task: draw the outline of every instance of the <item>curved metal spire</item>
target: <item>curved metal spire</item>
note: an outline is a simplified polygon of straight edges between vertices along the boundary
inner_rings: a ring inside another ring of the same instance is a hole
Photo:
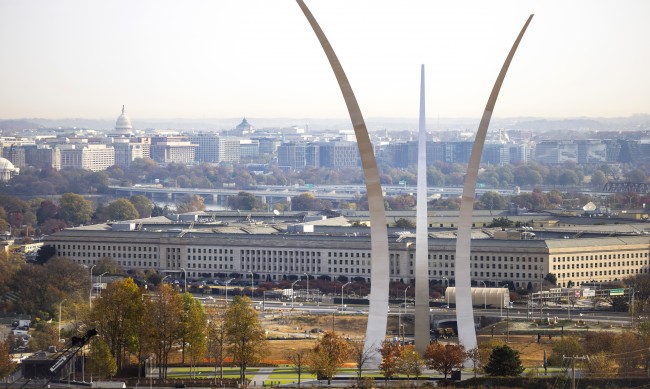
[[[479,125],[469,161],[461,199],[456,246],[455,271],[456,291],[456,312],[459,335],[459,342],[467,349],[475,348],[477,344],[471,295],[470,249],[471,243],[472,212],[475,199],[475,191],[479,165],[488,127],[499,92],[512,59],[525,32],[534,15],[530,15],[514,43],[505,61],[494,85]]]
[[[386,337],[389,278],[388,239],[383,196],[376,161],[365,123],[352,89],[343,69],[332,47],[312,14],[302,0],[296,0],[315,33],[327,57],[338,82],[352,122],[357,141],[365,179],[371,225],[371,288],[369,314],[364,347],[364,351],[369,357],[367,367],[378,367],[381,359],[378,349]]]

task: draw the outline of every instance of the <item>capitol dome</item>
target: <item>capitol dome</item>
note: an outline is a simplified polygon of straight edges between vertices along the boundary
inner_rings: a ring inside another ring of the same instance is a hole
[[[121,114],[116,121],[115,130],[118,133],[130,133],[132,130],[132,126],[130,120],[126,115],[125,113],[125,109],[124,105],[123,105]]]
[[[8,181],[15,175],[19,175],[19,168],[15,168],[13,164],[9,160],[0,157],[0,181]]]

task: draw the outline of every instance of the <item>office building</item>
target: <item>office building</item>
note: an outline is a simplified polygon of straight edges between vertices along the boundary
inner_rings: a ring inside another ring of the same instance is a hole
[[[104,257],[111,257],[127,270],[152,269],[164,272],[186,269],[188,277],[222,277],[252,272],[262,279],[275,280],[301,275],[340,277],[370,281],[371,259],[369,235],[352,233],[349,227],[324,227],[320,232],[318,225],[264,224],[215,223],[209,214],[205,216],[211,222],[202,224],[200,219],[192,219],[192,225],[160,217],[120,223],[71,228],[46,237],[45,242],[55,248],[57,255],[69,257],[79,264],[91,266]],[[650,240],[648,236],[628,234],[614,236],[610,233],[593,233],[583,238],[576,234],[572,239],[546,231],[549,238],[530,239],[526,231],[496,231],[490,234],[476,230],[471,247],[471,277],[474,282],[483,281],[491,285],[511,281],[517,288],[528,288],[539,283],[549,273],[556,274],[558,287],[579,286],[585,283],[609,282],[640,274],[648,274],[649,264]],[[450,234],[429,238],[429,279],[455,278],[455,238]],[[415,240],[413,236],[404,235],[389,241],[390,277],[393,281],[413,282],[414,277]]]

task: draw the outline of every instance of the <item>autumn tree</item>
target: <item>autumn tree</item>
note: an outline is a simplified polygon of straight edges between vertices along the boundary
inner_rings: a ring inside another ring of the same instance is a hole
[[[552,351],[548,359],[548,364],[552,366],[562,366],[563,362],[563,356],[579,355],[583,354],[583,350],[581,345],[576,337],[570,336],[564,336],[563,338],[553,343]]]
[[[493,349],[488,362],[485,366],[484,369],[487,374],[491,376],[518,376],[524,371],[524,367],[521,365],[521,361],[519,356],[519,352],[506,345],[496,347]]]
[[[87,270],[80,265],[67,258],[61,257],[53,257],[43,265],[24,263],[13,278],[12,287],[21,297],[17,302],[19,309],[24,312],[50,319],[58,310],[58,304],[64,299],[71,301],[76,301],[87,296],[90,289],[90,281],[87,275]]]
[[[435,343],[430,343],[425,352],[424,357],[427,366],[431,369],[435,370],[444,375],[444,379],[455,370],[462,369],[465,358],[465,353],[463,345],[445,344],[434,342]]]
[[[228,206],[232,209],[239,210],[256,210],[265,208],[263,204],[257,199],[254,194],[247,192],[241,191],[237,195],[228,197],[227,202]]]
[[[93,213],[92,203],[84,198],[80,195],[73,193],[66,193],[59,199],[59,217],[69,223],[73,225],[87,224],[91,221]]]
[[[219,374],[220,380],[223,380],[223,365],[226,349],[226,344],[224,320],[224,312],[213,307],[207,311],[208,318],[207,325],[207,352],[209,358],[214,358],[215,366],[214,364],[215,378],[216,379],[217,368],[219,368]]]
[[[477,373],[479,370],[481,366],[481,356],[480,349],[477,347],[465,351],[467,357],[466,358],[472,361],[473,367],[474,377],[476,377]]]
[[[153,205],[150,199],[145,196],[141,195],[135,195],[131,197],[130,196],[129,200],[138,212],[139,218],[146,218],[151,217],[152,212],[153,208]]]
[[[17,273],[24,261],[19,255],[0,250],[0,295],[2,295],[8,291],[9,291],[11,283],[15,274]]]
[[[400,350],[396,365],[398,373],[401,374],[406,375],[410,384],[410,377],[413,376],[417,379],[422,373],[422,369],[424,365],[424,361],[421,355],[417,351],[413,345],[406,345]]]
[[[613,352],[616,339],[616,335],[614,332],[606,331],[590,331],[585,334],[582,344],[583,349],[586,354],[596,354],[602,352],[609,353]]]
[[[120,198],[112,202],[105,208],[104,212],[106,219],[116,221],[137,219],[140,216],[134,205],[128,200],[124,198]]]
[[[398,373],[397,368],[397,360],[401,351],[402,346],[397,342],[392,342],[387,340],[383,342],[382,346],[379,350],[382,357],[382,360],[379,366],[379,368],[386,381],[393,377],[394,375]]]
[[[207,351],[206,334],[206,329],[207,319],[206,314],[200,301],[193,298],[189,292],[182,295],[184,308],[182,319],[183,364],[184,362],[185,346],[187,345],[190,358],[191,369]]]
[[[415,228],[415,223],[409,219],[401,218],[395,222],[395,227],[402,228],[406,229]]]
[[[104,340],[111,353],[115,357],[118,368],[122,368],[126,359],[126,354],[129,344],[137,339],[136,335],[144,307],[142,293],[131,277],[123,280],[117,280],[108,284],[106,288],[95,302],[91,314],[91,321]]]
[[[295,211],[319,211],[332,208],[331,207],[330,201],[326,201],[316,198],[314,194],[310,192],[306,192],[294,197],[291,200],[291,209]]]
[[[348,360],[351,352],[349,344],[344,339],[334,332],[326,332],[316,344],[312,350],[309,357],[309,365],[312,372],[320,379],[327,378],[328,385],[346,360]]]
[[[49,200],[46,200],[41,202],[39,207],[36,212],[37,220],[38,224],[41,225],[47,221],[47,220],[56,218],[59,211],[59,207],[53,202]]]
[[[47,350],[51,346],[57,345],[59,342],[59,338],[57,328],[54,324],[41,321],[36,323],[28,344],[30,351],[40,351]]]
[[[616,353],[614,358],[619,368],[619,372],[624,373],[630,373],[639,366],[643,356],[642,346],[636,333],[624,331],[618,334],[615,342],[613,351]]]
[[[182,200],[176,204],[176,209],[178,213],[185,213],[192,212],[201,211],[205,210],[205,206],[203,197],[194,194],[192,195],[188,195]]]
[[[12,361],[10,353],[10,343],[8,339],[6,339],[0,343],[0,380],[6,377],[14,371],[17,365]]]
[[[182,328],[181,317],[183,313],[183,302],[179,294],[169,284],[163,284],[158,287],[158,295],[152,298],[152,304],[147,304],[148,309],[145,313],[145,326],[149,330],[147,341],[156,357],[159,362],[159,378],[166,381],[169,356],[172,348],[180,339],[180,335]]]
[[[599,352],[594,355],[591,355],[586,366],[586,369],[589,375],[590,376],[596,378],[613,378],[617,376],[618,372],[618,368],[611,358],[605,352]]]
[[[235,364],[240,367],[240,378],[242,385],[245,381],[245,371],[248,366],[257,362],[267,355],[267,342],[264,329],[263,329],[257,313],[251,305],[251,300],[247,297],[235,296],[232,302],[227,309],[224,323],[227,348]]]
[[[92,375],[103,378],[107,377],[111,377],[115,375],[117,371],[117,364],[114,357],[111,353],[109,347],[101,336],[98,336],[93,338],[90,344],[90,351],[88,357],[88,368]]]

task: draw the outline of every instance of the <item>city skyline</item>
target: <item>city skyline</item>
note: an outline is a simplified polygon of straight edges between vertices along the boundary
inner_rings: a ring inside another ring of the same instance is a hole
[[[307,117],[331,119],[346,118],[345,108],[322,53],[294,1],[268,2],[251,0],[234,2],[113,2],[104,4],[72,1],[54,3],[43,1],[5,2],[0,6],[0,59],[3,63],[0,119],[41,118],[114,118],[124,103],[130,117],[150,119],[244,117]],[[642,48],[650,45],[650,27],[643,19],[650,9],[650,4],[642,1],[627,2],[624,7],[609,2],[505,1],[496,4],[470,1],[450,4],[419,1],[398,4],[383,1],[308,1],[336,49],[366,117],[417,118],[419,65],[425,64],[429,70],[427,110],[433,118],[477,118],[514,35],[529,13],[537,16],[504,86],[494,117],[622,117],[650,112],[650,87],[650,53]]]

